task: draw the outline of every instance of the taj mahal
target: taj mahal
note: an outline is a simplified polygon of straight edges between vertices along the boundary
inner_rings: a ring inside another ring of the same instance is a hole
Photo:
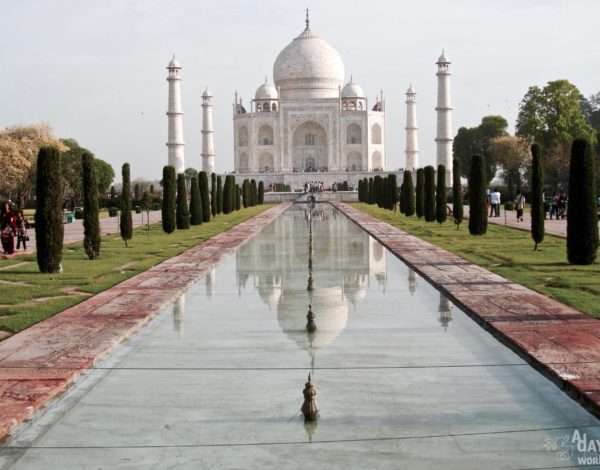
[[[233,155],[234,171],[238,184],[245,178],[254,178],[268,183],[286,183],[297,189],[307,180],[325,181],[325,185],[345,181],[354,186],[359,180],[379,172],[389,172],[386,151],[386,104],[382,91],[372,103],[359,84],[350,79],[346,82],[345,67],[341,56],[331,45],[312,31],[307,10],[304,30],[281,51],[274,62],[272,83],[266,76],[249,103],[244,103],[236,91],[232,108],[233,122]],[[451,180],[453,134],[451,116],[449,61],[443,52],[437,62],[438,67],[437,134],[435,138],[437,150],[437,164],[444,164],[448,170],[447,181]],[[169,98],[169,139],[167,143],[170,164],[180,173],[185,169],[180,90],[181,66],[174,56],[168,66]],[[416,92],[411,83],[406,93],[406,127],[405,168],[414,172],[419,166],[417,111]],[[203,122],[202,127],[202,171],[214,172],[215,154],[213,140],[212,95],[207,88],[202,95]]]

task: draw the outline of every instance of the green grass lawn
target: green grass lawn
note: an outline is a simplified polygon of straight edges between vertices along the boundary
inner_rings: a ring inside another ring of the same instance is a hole
[[[529,232],[495,224],[488,224],[487,234],[483,236],[473,236],[468,233],[468,219],[462,223],[458,232],[451,218],[441,226],[436,222],[426,222],[415,217],[407,217],[399,213],[379,208],[375,205],[357,203],[352,205],[364,212],[374,216],[420,238],[430,242],[506,278],[539,292],[596,317],[600,317],[600,266],[598,262],[589,266],[575,266],[568,263],[566,257],[566,242],[564,238],[546,235],[537,252],[533,250],[534,245]]]
[[[142,228],[134,229],[133,239],[129,241],[129,247],[125,248],[124,243],[118,234],[103,236],[100,258],[93,261],[87,259],[81,242],[65,245],[63,252],[63,274],[41,274],[38,270],[35,254],[16,257],[8,260],[0,260],[0,330],[16,333],[67,308],[89,297],[82,295],[69,295],[61,290],[67,287],[72,287],[81,292],[96,294],[194,246],[262,212],[272,206],[264,205],[244,209],[227,215],[221,215],[200,226],[193,226],[188,230],[178,230],[168,235],[163,232],[161,223],[151,225],[148,239],[148,230]]]

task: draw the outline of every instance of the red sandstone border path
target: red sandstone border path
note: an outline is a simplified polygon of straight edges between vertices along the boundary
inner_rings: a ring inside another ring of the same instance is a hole
[[[362,212],[344,203],[334,202],[332,204],[381,243],[418,273],[427,279],[480,324],[566,391],[594,414],[600,417],[600,322],[581,312],[488,271],[455,255]]]
[[[282,203],[178,255],[135,276],[9,338],[0,343],[0,440],[5,438],[15,426],[64,390],[85,370],[127,338],[139,330],[165,307],[212,269],[222,258],[233,252],[287,209],[292,203]]]

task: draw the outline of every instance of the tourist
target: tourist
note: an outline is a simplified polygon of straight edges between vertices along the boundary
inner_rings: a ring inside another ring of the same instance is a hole
[[[553,194],[551,202],[551,205],[549,213],[549,219],[552,220],[552,216],[555,215],[555,216],[558,221],[558,207],[560,200],[560,194],[558,191]]]
[[[16,219],[17,249],[18,251],[22,242],[23,247],[23,251],[26,251],[26,242],[29,241],[29,237],[27,231],[30,227],[29,223],[24,216],[23,211],[18,211]]]
[[[488,210],[490,211],[489,216],[491,217],[493,214],[493,209],[491,205],[490,196],[491,198],[491,192],[490,188],[487,188],[486,191],[486,211]]]
[[[522,223],[523,219],[523,213],[525,205],[525,197],[519,189],[516,194],[515,203],[517,215],[517,222],[521,221]]]
[[[12,211],[9,202],[4,202],[0,216],[0,220],[1,242],[4,253],[9,255],[14,253],[14,238],[16,231],[16,219],[14,214]]]
[[[493,192],[490,195],[490,200],[491,208],[490,217],[492,216],[492,212],[494,217],[500,217],[500,211],[501,195],[498,189],[499,188],[495,188]]]

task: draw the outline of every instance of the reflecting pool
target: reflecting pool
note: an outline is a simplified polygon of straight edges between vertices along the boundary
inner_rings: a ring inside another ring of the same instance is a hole
[[[318,203],[315,208],[296,204],[220,264],[152,322],[22,430],[0,452],[0,462],[7,468],[298,468],[310,464],[320,468],[528,468],[572,465],[577,459],[570,440],[575,430],[589,438],[600,438],[598,421],[476,324],[457,307],[332,206]],[[304,386],[309,370],[318,389],[320,416],[316,424],[305,424],[300,411]],[[315,314],[316,332],[306,332],[308,305]],[[315,289],[307,290],[310,275]]]

